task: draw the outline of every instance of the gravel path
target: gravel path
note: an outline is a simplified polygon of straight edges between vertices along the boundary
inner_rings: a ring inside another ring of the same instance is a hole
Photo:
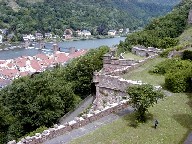
[[[47,141],[42,144],[64,144],[68,143],[72,140],[76,138],[80,137],[89,133],[103,126],[104,125],[111,123],[116,120],[125,115],[132,112],[134,109],[130,107],[126,109],[125,110],[120,112],[116,114],[111,114],[100,119],[88,124],[88,125],[85,126],[71,131],[71,132],[66,133],[63,135],[57,137],[53,139]]]

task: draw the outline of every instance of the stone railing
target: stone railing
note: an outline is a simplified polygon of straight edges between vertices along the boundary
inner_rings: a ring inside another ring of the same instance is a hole
[[[123,110],[129,106],[128,104],[128,100],[124,100],[119,103],[114,103],[111,105],[110,105],[101,111],[97,110],[90,113],[82,116],[83,117],[78,117],[76,118],[72,121],[68,122],[64,125],[54,125],[54,127],[48,129],[43,131],[42,133],[36,133],[35,136],[28,136],[22,139],[18,142],[14,141],[16,140],[8,142],[8,144],[40,144],[55,137],[62,135],[73,130],[86,125],[99,119],[112,113],[115,113]]]

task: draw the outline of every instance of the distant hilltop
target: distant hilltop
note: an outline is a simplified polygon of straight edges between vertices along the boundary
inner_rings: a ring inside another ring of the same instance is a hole
[[[143,27],[148,23],[151,18],[160,16],[170,12],[175,4],[181,0],[175,0],[175,3],[171,3],[173,0],[166,1],[162,0],[152,2],[151,0],[117,0],[104,0],[100,1],[90,0],[91,1],[83,0],[75,0],[71,1],[67,0],[0,0],[0,9],[1,13],[0,18],[3,21],[0,21],[0,29],[4,29],[8,28],[8,32],[14,36],[12,41],[17,41],[22,39],[21,35],[38,32],[45,34],[45,33],[51,32],[55,35],[61,35],[64,29],[73,29],[74,31],[81,30],[85,30],[90,31],[92,35],[107,35],[107,32],[112,29],[116,30],[121,29],[130,28],[130,30],[135,30]],[[3,38],[6,39],[6,37]]]

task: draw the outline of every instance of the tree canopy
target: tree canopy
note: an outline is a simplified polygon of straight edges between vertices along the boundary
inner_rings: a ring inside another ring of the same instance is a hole
[[[187,25],[188,15],[190,9],[192,5],[192,2],[188,0],[183,0],[180,4],[175,7],[172,12],[169,13],[165,16],[160,17],[153,20],[142,30],[140,31],[127,36],[127,39],[125,40],[125,44],[127,43],[133,45],[143,45],[147,47],[151,47],[151,46],[160,48],[164,49],[169,48],[173,46],[176,46],[178,43],[179,42],[177,38],[185,29]]]
[[[153,106],[158,100],[164,97],[164,95],[159,91],[161,90],[155,90],[153,86],[148,84],[145,84],[141,85],[136,85],[128,87],[127,92],[129,95],[130,99],[130,103],[137,111],[137,120],[141,122],[144,122],[146,120],[146,116],[145,114],[149,107]]]

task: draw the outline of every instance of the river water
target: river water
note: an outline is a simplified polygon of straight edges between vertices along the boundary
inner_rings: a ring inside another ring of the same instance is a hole
[[[120,41],[124,41],[125,39],[125,37],[114,37],[116,38],[100,39],[90,40],[72,41],[62,42],[58,43],[58,44],[61,49],[61,51],[66,51],[66,48],[73,47],[74,47],[77,49],[84,49],[97,48],[104,45],[111,47],[115,45],[119,44]],[[22,56],[33,56],[39,53],[47,53],[45,54],[53,53],[52,48],[53,43],[46,43],[44,49],[38,49],[37,47],[39,46],[33,46],[36,48],[29,49],[20,48],[7,50],[0,51],[0,60],[4,60],[11,59]]]

